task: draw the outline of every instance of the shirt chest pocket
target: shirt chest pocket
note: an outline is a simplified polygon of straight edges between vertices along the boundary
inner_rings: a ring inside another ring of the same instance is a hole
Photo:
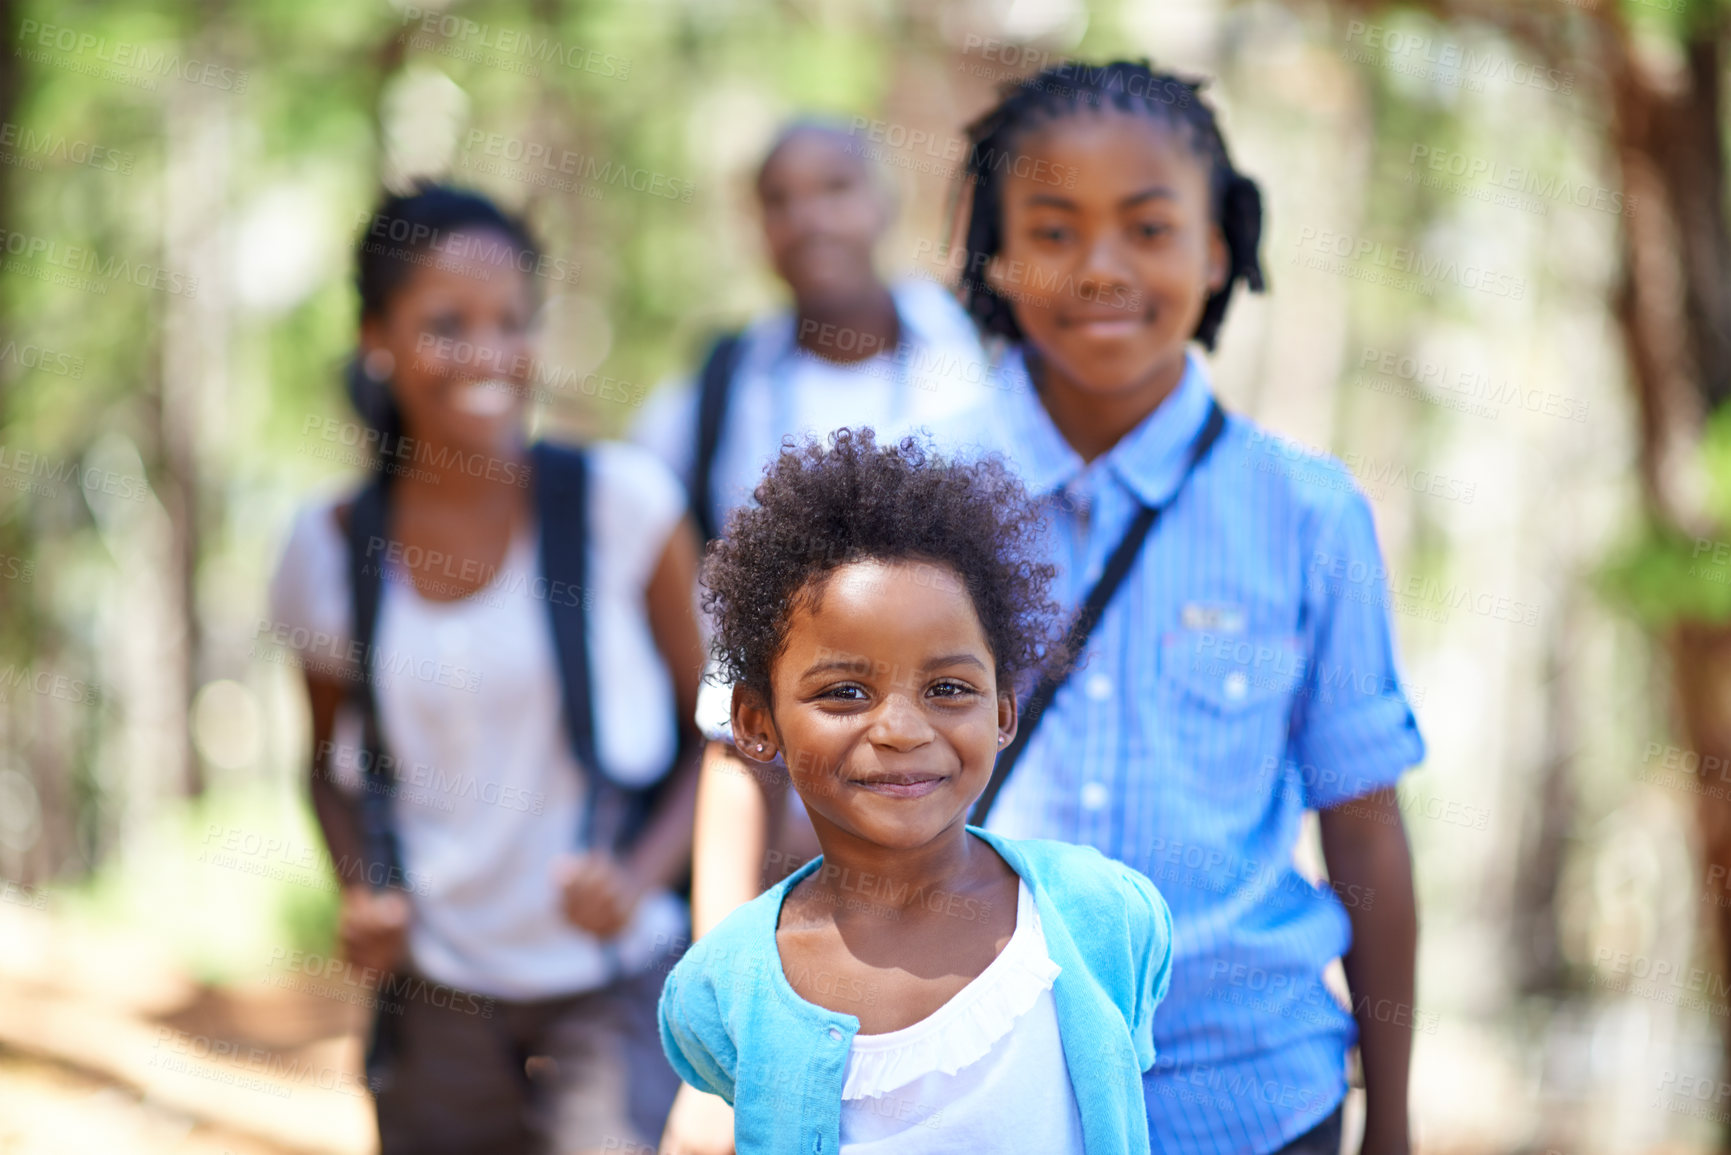
[[[1284,750],[1293,698],[1304,678],[1304,654],[1296,636],[1277,634],[1216,634],[1183,630],[1163,636],[1159,651],[1159,676],[1165,708],[1155,723],[1162,731],[1182,780],[1208,794],[1243,792],[1254,781],[1265,796]]]

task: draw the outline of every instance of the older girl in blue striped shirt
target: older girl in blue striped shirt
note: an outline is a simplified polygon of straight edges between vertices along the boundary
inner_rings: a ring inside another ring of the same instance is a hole
[[[1155,1151],[1337,1153],[1349,1047],[1361,1049],[1366,1105],[1363,1151],[1398,1155],[1408,1148],[1407,1082],[1412,1029],[1416,916],[1408,846],[1393,784],[1424,750],[1394,667],[1382,563],[1367,502],[1338,461],[1300,452],[1234,414],[1210,443],[1219,412],[1195,344],[1211,350],[1237,284],[1260,290],[1261,193],[1236,167],[1200,85],[1136,62],[1054,67],[1019,85],[970,128],[971,216],[958,254],[964,300],[985,331],[1008,342],[999,379],[1006,392],[985,435],[1051,508],[1060,598],[1084,605],[1117,554],[1134,555],[1122,584],[1102,606],[1078,671],[1029,702],[1018,746],[1006,753],[974,821],[1002,834],[1087,843],[1149,875],[1169,898],[1175,924],[1172,992],[1155,1027],[1160,1060],[1144,1082]],[[1311,883],[1292,864],[1304,811],[1317,811],[1329,881]],[[1344,1008],[1324,984],[1323,971],[1341,957],[1352,1001]]]

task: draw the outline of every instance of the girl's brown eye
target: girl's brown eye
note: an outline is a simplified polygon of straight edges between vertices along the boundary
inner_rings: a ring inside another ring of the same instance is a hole
[[[841,685],[829,689],[820,694],[821,698],[844,701],[855,701],[863,699],[864,694],[860,687],[852,685]]]

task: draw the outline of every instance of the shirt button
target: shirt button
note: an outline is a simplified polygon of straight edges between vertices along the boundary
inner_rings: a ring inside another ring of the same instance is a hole
[[[1229,674],[1224,680],[1223,689],[1228,700],[1235,701],[1241,701],[1246,697],[1249,687],[1248,678],[1242,671],[1236,671]]]
[[[1106,805],[1109,795],[1108,788],[1102,782],[1089,782],[1082,785],[1080,801],[1083,808],[1089,810],[1097,810],[1102,808]]]
[[[1084,689],[1087,696],[1094,701],[1105,701],[1111,698],[1113,691],[1113,681],[1108,675],[1101,673],[1095,673],[1087,678]]]
[[[844,1037],[842,1032],[838,1027],[831,1026],[828,1030],[829,1038],[833,1041],[839,1041]]]

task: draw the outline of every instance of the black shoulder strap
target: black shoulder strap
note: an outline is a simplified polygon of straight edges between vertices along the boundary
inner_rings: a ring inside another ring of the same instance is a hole
[[[363,731],[361,756],[367,784],[359,800],[366,879],[377,888],[402,880],[400,851],[391,809],[393,792],[386,767],[373,687],[373,644],[383,586],[388,537],[386,483],[382,478],[361,489],[349,508],[347,529],[352,642],[359,666],[350,695],[361,715]]]
[[[361,763],[366,781],[359,802],[364,878],[375,890],[404,882],[401,854],[392,811],[393,789],[386,768],[373,688],[374,670],[372,650],[383,586],[388,538],[386,476],[363,487],[350,504],[346,528],[351,616],[351,640],[358,666],[349,696],[362,717]],[[385,1014],[382,999],[369,1029],[364,1064],[371,1085],[388,1078],[400,1043],[393,1016]]]
[[[590,679],[591,665],[588,647],[586,602],[592,600],[588,592],[587,572],[588,532],[587,463],[582,452],[574,448],[539,442],[532,447],[534,495],[540,529],[540,565],[547,584],[547,600],[560,670],[564,711],[574,751],[586,771],[598,769]]]
[[[738,369],[745,346],[743,332],[732,332],[718,338],[707,356],[699,378],[692,473],[688,483],[692,512],[705,543],[716,538],[721,530],[714,517],[711,475],[718,448],[732,381]]]
[[[592,665],[588,636],[588,610],[593,598],[588,582],[589,470],[585,454],[574,447],[542,442],[532,445],[536,512],[540,528],[540,557],[561,684],[565,720],[573,751],[583,773],[585,798],[576,845],[583,848],[613,847],[631,834],[639,803],[609,778],[598,754],[594,713]]]
[[[1190,450],[1185,472],[1164,504],[1157,506],[1142,506],[1109,558],[1099,579],[1090,590],[1066,632],[1056,663],[1044,673],[1021,711],[1017,737],[998,755],[990,781],[971,812],[970,823],[982,827],[996,799],[1035,732],[1044,713],[1082,654],[1104,611],[1123,582],[1145,542],[1167,508],[1174,503],[1223,430],[1226,418],[1217,401],[1213,401],[1206,421]]]

